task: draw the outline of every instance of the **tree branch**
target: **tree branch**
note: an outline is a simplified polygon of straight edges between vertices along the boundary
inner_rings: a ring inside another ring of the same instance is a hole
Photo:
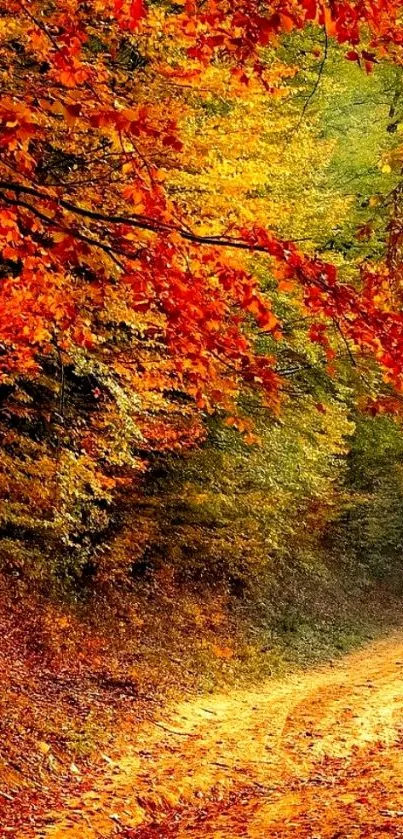
[[[4,195],[4,191],[13,192],[17,195],[21,194],[30,196],[40,200],[52,203],[78,216],[112,225],[122,224],[155,233],[177,233],[183,240],[203,245],[233,248],[253,252],[267,253],[267,247],[242,240],[219,235],[203,236],[179,226],[137,214],[128,216],[117,214],[106,214],[101,212],[83,208],[65,199],[52,196],[32,187],[27,187],[11,181],[0,181],[0,197],[8,203],[25,207],[46,222],[67,230],[73,235],[110,252],[115,252],[133,259],[133,256],[110,245],[103,244],[69,228],[65,227],[59,222],[46,216],[30,204],[19,199],[12,199]]]

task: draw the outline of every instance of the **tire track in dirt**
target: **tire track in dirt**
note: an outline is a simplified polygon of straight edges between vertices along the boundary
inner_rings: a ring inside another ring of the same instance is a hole
[[[136,732],[123,732],[117,740],[116,751],[99,776],[83,779],[83,792],[73,800],[66,799],[62,814],[49,814],[48,826],[36,835],[48,839],[97,839],[116,836],[139,839],[189,836],[210,839],[235,839],[239,836],[320,839],[354,839],[358,837],[403,837],[403,755],[401,734],[403,727],[403,635],[395,634],[346,657],[339,664],[263,684],[260,690],[242,691],[185,701],[170,708],[163,720],[145,724]]]

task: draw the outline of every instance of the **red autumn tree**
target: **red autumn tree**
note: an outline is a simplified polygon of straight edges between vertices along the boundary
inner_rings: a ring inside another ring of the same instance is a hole
[[[192,2],[146,7],[141,0],[66,0],[47,5],[39,0],[9,0],[0,19],[0,53],[3,93],[0,99],[0,214],[1,279],[0,298],[0,370],[5,385],[22,377],[33,380],[52,365],[59,369],[61,388],[59,409],[63,411],[63,380],[66,367],[83,367],[82,353],[94,358],[92,399],[104,398],[95,370],[103,370],[108,404],[117,406],[122,384],[138,397],[138,425],[145,449],[188,445],[202,433],[196,419],[171,423],[172,405],[166,394],[183,394],[183,412],[214,407],[232,410],[239,388],[246,384],[262,392],[266,401],[276,402],[279,383],[272,359],[256,352],[250,322],[279,338],[282,328],[244,260],[244,253],[263,253],[277,265],[276,276],[301,295],[302,303],[315,317],[310,336],[332,354],[326,333],[329,322],[365,352],[369,351],[385,366],[387,378],[402,387],[403,318],[394,306],[385,270],[365,266],[355,287],[340,283],[333,266],[301,254],[293,243],[280,241],[267,230],[255,228],[202,231],[189,210],[174,203],[164,186],[165,170],[183,161],[180,87],[190,81],[195,86],[209,62],[220,62],[238,85],[255,76],[269,91],[263,48],[276,43],[281,33],[313,24],[346,46],[346,57],[370,66],[382,55],[401,61],[400,2],[290,2]],[[87,452],[96,453],[87,429],[82,429],[81,442]],[[115,326],[122,323],[118,340]]]

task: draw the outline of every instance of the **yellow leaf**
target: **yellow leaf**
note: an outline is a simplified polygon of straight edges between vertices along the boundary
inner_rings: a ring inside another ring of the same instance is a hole
[[[234,653],[233,649],[227,646],[223,646],[213,645],[213,651],[217,658],[226,659],[230,659],[233,657]]]
[[[51,748],[51,746],[47,743],[43,741],[39,741],[38,744],[38,750],[44,755],[48,754]]]

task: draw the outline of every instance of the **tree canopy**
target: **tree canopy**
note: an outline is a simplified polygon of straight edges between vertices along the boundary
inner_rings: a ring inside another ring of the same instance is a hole
[[[138,486],[145,469],[160,456],[186,453],[207,438],[209,416],[239,431],[248,445],[262,443],[261,416],[286,416],[293,399],[305,401],[308,412],[325,413],[342,390],[349,406],[399,413],[403,385],[401,287],[401,147],[399,143],[402,35],[400,2],[244,2],[171,3],[136,0],[44,2],[11,0],[0,16],[0,68],[3,92],[0,99],[0,362],[2,410],[1,489],[6,527],[28,533],[39,528],[45,543],[51,533],[68,546],[73,531],[82,549],[110,527],[109,511],[115,489]]]

